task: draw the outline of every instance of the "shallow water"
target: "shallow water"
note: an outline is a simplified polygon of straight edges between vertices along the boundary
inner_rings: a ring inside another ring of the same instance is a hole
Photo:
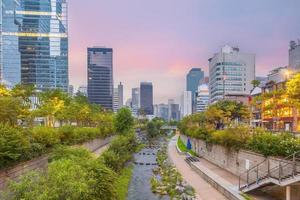
[[[158,150],[157,148],[144,148],[138,153],[134,155],[135,159],[135,164],[133,173],[128,192],[128,200],[166,200],[170,199],[166,196],[162,196],[156,195],[151,191],[151,185],[150,180],[153,174],[152,169],[153,169],[158,166],[156,164],[156,154]]]

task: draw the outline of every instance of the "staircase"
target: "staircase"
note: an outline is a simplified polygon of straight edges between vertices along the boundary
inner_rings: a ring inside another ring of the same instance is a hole
[[[300,181],[300,151],[289,156],[284,159],[280,159],[276,160],[268,158],[263,161],[240,175],[239,178],[239,190],[243,192],[248,192],[263,186],[270,185],[286,186]]]

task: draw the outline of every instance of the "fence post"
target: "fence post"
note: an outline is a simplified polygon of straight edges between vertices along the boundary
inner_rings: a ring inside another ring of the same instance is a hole
[[[249,171],[247,171],[247,188],[249,185]]]
[[[296,153],[294,153],[293,156],[293,173],[292,171],[293,178],[295,176],[296,172]]]
[[[281,161],[279,161],[279,178],[278,176],[279,180],[279,184],[281,181],[281,172],[282,174],[281,169],[282,171],[281,166]]]
[[[257,164],[256,175],[256,184],[258,184],[259,180],[259,172],[258,174],[259,168]]]

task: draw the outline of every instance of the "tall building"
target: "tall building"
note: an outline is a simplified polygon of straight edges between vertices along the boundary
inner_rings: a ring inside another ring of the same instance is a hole
[[[83,85],[81,85],[80,87],[79,85],[78,91],[79,93],[87,97],[88,96],[87,93],[87,86]]]
[[[113,52],[113,48],[96,47],[88,48],[87,52],[88,54],[88,72],[87,70],[88,78],[88,84],[87,88],[88,94],[88,98],[91,103],[94,103],[102,106],[103,108],[113,110]]]
[[[204,77],[204,70],[203,72],[201,68],[192,68],[189,72],[186,77],[186,91],[191,91],[192,93],[192,108],[194,112],[195,110],[195,105],[196,95],[195,95],[197,91],[198,85],[203,81]]]
[[[113,112],[116,112],[114,113],[118,112],[119,108],[119,93],[118,88],[114,88],[113,93]]]
[[[11,86],[21,83],[26,84],[33,84],[40,90],[55,88],[59,88],[67,92],[69,83],[68,78],[68,37],[67,14],[67,4],[66,0],[2,0],[0,2],[0,53],[0,78],[1,82]]]
[[[133,88],[132,91],[132,99],[131,97],[132,101],[131,105],[132,107],[132,112],[134,116],[137,116],[139,111],[140,105],[140,88]]]
[[[241,53],[238,48],[234,48],[227,45],[222,48],[220,52],[215,54],[212,58],[209,59],[209,80],[210,102],[213,103],[227,96],[231,96],[238,95],[236,96],[246,95],[250,95],[250,93],[253,88],[252,83],[251,85],[252,80],[255,80],[255,55],[247,53]]]
[[[273,81],[274,83],[278,83],[287,81],[290,77],[292,75],[290,71],[287,67],[279,67],[277,68],[276,68],[270,71],[267,77],[267,82]]]
[[[121,82],[120,83],[118,86],[118,109],[122,108],[124,105],[124,101],[123,92],[124,94],[123,90],[123,86]]]
[[[300,41],[299,38],[297,42],[293,41],[290,42],[289,57],[289,68],[294,69],[292,70],[300,71]]]
[[[68,89],[68,93],[71,97],[72,96],[74,95],[74,86],[73,85],[69,85]]]
[[[209,102],[209,92],[208,85],[206,84],[201,84],[203,85],[199,85],[196,97],[197,98],[196,105],[196,112],[203,112],[207,109]]]
[[[180,109],[181,113],[181,117],[184,117],[192,114],[192,92],[190,91],[184,91],[181,97],[181,105]]]
[[[145,113],[143,114],[149,115],[153,115],[153,86],[151,82],[141,82],[140,87],[140,109]]]
[[[121,82],[120,83],[117,88],[114,88],[113,101],[113,111],[116,112],[123,107],[123,86]]]
[[[160,118],[165,119],[163,120],[168,121],[168,105],[166,104],[157,104],[159,105],[154,105],[154,116]]]

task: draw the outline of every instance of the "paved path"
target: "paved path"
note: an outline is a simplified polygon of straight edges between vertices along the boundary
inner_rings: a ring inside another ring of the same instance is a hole
[[[184,156],[178,154],[176,147],[177,136],[170,141],[168,151],[169,157],[183,177],[185,181],[189,184],[194,188],[196,192],[196,196],[198,200],[227,200],[227,198],[225,197],[208,183],[203,179],[194,171],[190,168],[190,167],[184,160]]]

